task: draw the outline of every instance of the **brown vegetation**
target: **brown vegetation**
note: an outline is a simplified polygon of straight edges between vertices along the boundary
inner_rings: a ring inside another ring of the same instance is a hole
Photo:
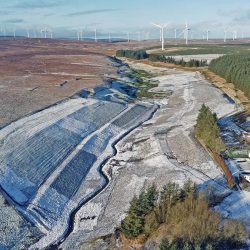
[[[92,42],[67,40],[35,39],[0,39],[0,91],[0,127],[5,125],[12,121],[30,113],[44,108],[59,101],[64,99],[85,88],[91,88],[102,83],[104,78],[109,75],[116,75],[117,67],[116,69],[106,56],[113,56],[118,48],[124,48],[145,46],[150,46],[155,43],[106,43],[100,42],[96,43]]]

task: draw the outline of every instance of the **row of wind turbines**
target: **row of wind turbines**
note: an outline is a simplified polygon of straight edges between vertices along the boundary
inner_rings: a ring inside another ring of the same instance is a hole
[[[160,29],[160,39],[162,46],[162,50],[164,50],[164,32],[166,29],[168,25],[166,24],[162,24],[152,23],[153,26]],[[179,36],[184,35],[184,37],[186,45],[188,45],[189,39],[189,31],[191,30],[187,22],[186,21],[185,27],[181,32],[179,35]],[[206,30],[206,38],[204,34],[203,35],[203,40],[205,40],[209,41],[209,35],[211,31],[210,30]],[[228,29],[225,29],[224,32],[224,37],[223,39],[226,44],[227,41],[227,36],[229,32]],[[237,39],[237,31],[233,31],[232,33],[232,37],[233,41]],[[177,39],[177,31],[176,29],[174,30],[175,34],[174,35],[175,39]],[[242,39],[243,37],[243,32],[242,34]]]
[[[26,37],[29,38],[43,38],[47,39],[48,38],[53,39],[53,30],[46,27],[45,27],[40,30],[40,37],[39,35],[39,31],[38,31],[34,29],[30,31],[30,29],[26,29]],[[183,35],[184,36],[185,44],[188,45],[189,41],[189,39],[193,37],[191,36],[190,38],[190,30],[191,30],[187,22],[186,21],[184,29],[178,34],[177,33],[177,29],[174,29],[174,36],[175,40]],[[165,23],[161,24],[157,23],[152,23],[153,26],[159,29],[160,33],[160,39],[162,50],[164,50],[165,38],[166,31],[168,26],[169,25]],[[77,32],[77,40],[79,41],[83,41],[84,39],[84,29],[78,29]],[[209,37],[211,30],[207,30],[203,33],[202,37],[204,41],[205,40],[209,41],[210,37]],[[96,27],[93,31],[94,42],[98,42],[97,31]],[[0,31],[2,35],[2,36],[6,37],[7,35],[6,29],[2,26]],[[224,42],[226,42],[229,31],[230,30],[226,29],[224,31]],[[142,40],[141,33],[140,31],[136,33],[138,37],[137,36],[137,41],[141,41]],[[235,40],[237,39],[237,31],[233,31],[232,34],[232,39]],[[131,40],[131,34],[130,32],[126,32],[127,40],[129,43]],[[111,33],[108,33],[108,38],[109,42],[112,42]],[[16,30],[15,28],[12,30],[13,34],[14,39],[16,36]],[[149,31],[145,36],[145,40],[149,40]]]
[[[160,29],[160,39],[162,46],[162,50],[164,50],[164,44],[165,40],[164,31],[167,27],[167,24],[160,24],[152,23],[152,25]],[[190,29],[186,21],[185,29],[182,31],[180,35],[182,35],[183,33],[186,45],[188,45],[189,33]],[[175,28],[175,39],[177,39],[177,31]]]
[[[167,27],[167,24],[160,24],[152,23],[155,27],[160,28],[160,40],[162,43],[162,49],[164,49],[164,39],[165,41],[164,31]],[[187,22],[186,25],[185,30],[181,33],[184,33],[184,37],[186,42],[187,45],[188,43],[188,36],[189,38],[188,31],[190,30],[188,27]],[[83,29],[79,29],[77,32],[77,39],[78,41],[82,41],[83,39]],[[94,29],[94,41],[96,42],[98,41],[97,36],[97,29]],[[131,40],[130,38],[131,34],[130,32],[127,32],[127,42],[130,42]],[[141,32],[137,32],[138,37],[137,40],[140,41],[141,41]],[[112,41],[110,32],[109,34],[109,38],[108,39],[110,43]],[[175,39],[177,39],[177,31],[175,28]],[[149,33],[146,34],[148,35],[146,35],[148,39],[145,40],[148,40],[149,38]]]
[[[53,33],[52,29],[49,29],[45,27],[40,30],[41,36],[41,37],[46,39],[47,38],[53,39]],[[6,28],[2,27],[1,27],[0,31],[2,36],[4,37],[11,36],[10,34],[12,33],[13,34],[13,38],[16,38],[16,31],[15,27],[11,32],[10,30],[7,36],[7,32]],[[26,37],[29,38],[38,38],[39,36],[37,30],[33,30],[33,32],[28,29],[26,29]]]

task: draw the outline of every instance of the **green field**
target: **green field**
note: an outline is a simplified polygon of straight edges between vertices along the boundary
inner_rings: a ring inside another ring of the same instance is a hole
[[[232,54],[249,53],[250,51],[250,44],[235,44],[237,45],[228,44],[216,45],[213,44],[209,45],[191,45],[185,46],[181,45],[173,46],[165,46],[166,52],[165,50],[164,54],[168,56],[187,55],[211,54]],[[166,51],[168,50],[173,50],[171,49],[176,49],[176,51]]]

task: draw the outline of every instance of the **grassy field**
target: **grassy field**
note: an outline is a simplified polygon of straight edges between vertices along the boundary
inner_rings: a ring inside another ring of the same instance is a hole
[[[187,55],[211,54],[230,54],[249,53],[250,51],[250,44],[230,44],[216,45],[212,44],[210,45],[193,45],[185,46],[181,45],[171,46],[167,46],[165,47],[166,51],[163,53],[168,56]]]

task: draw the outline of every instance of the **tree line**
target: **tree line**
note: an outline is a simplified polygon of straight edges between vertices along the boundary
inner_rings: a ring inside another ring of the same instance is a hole
[[[116,56],[119,57],[124,57],[133,59],[138,60],[144,59],[148,59],[148,55],[146,51],[144,50],[117,50],[116,52]]]
[[[158,61],[167,63],[171,63],[177,65],[179,65],[183,67],[203,67],[207,66],[207,61],[205,60],[201,60],[191,59],[188,61],[184,61],[183,57],[181,60],[177,60],[173,57],[170,56],[166,57],[165,55],[159,54],[149,54],[149,60],[152,61]]]
[[[236,55],[226,55],[222,57],[212,60],[212,61],[209,66],[209,70],[210,70],[216,74],[226,79],[227,82],[230,82],[234,84],[236,88],[240,89],[244,92],[246,96],[250,98],[250,55],[248,54],[242,55],[244,54],[240,54]]]
[[[187,249],[191,250],[214,249],[239,249],[245,247],[248,237],[248,233],[244,224],[239,221],[229,219],[225,219],[218,213],[211,209],[214,205],[221,201],[221,197],[215,194],[211,188],[204,192],[199,192],[195,183],[189,180],[181,188],[177,183],[171,182],[164,186],[162,190],[158,192],[154,184],[132,200],[128,211],[125,218],[121,224],[121,231],[128,239],[134,239],[139,236],[144,236],[146,241],[156,231],[160,228],[165,228],[164,232],[171,231],[167,234],[160,235],[162,240],[158,247],[162,250],[176,250]]]
[[[166,57],[165,55],[161,54],[149,54],[144,50],[117,50],[116,55],[118,57],[124,57],[136,60],[140,60],[147,59],[154,62],[159,61],[157,62],[171,63],[176,65],[180,65],[184,67],[202,67],[207,66],[207,61],[205,60],[198,60],[192,59],[188,61],[187,62],[183,60],[183,57],[181,60],[177,60],[173,57]]]

